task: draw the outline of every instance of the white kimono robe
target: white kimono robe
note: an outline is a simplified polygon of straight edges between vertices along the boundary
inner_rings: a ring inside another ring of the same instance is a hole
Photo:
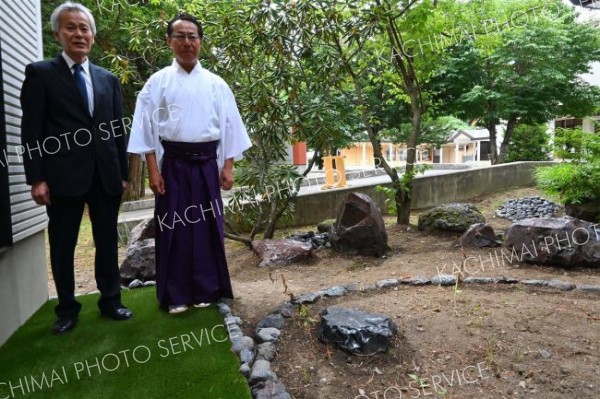
[[[155,152],[159,168],[162,164],[163,148],[159,140],[186,142],[197,142],[220,141],[217,153],[217,161],[220,171],[226,159],[233,158],[237,160],[241,159],[242,153],[252,145],[238,110],[232,91],[223,79],[202,67],[199,61],[189,75],[174,59],[172,65],[164,68],[151,76],[138,96],[128,146],[128,152],[142,154]]]

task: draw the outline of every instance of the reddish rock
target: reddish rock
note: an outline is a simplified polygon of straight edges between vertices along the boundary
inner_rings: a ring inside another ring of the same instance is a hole
[[[454,243],[454,246],[467,247],[493,247],[500,246],[501,242],[497,238],[493,229],[490,225],[482,223],[477,223],[470,226],[468,230]]]
[[[259,267],[274,266],[283,266],[308,260],[313,256],[312,244],[286,239],[282,240],[266,239],[264,240],[256,240],[252,242],[252,247],[254,251],[261,259]]]

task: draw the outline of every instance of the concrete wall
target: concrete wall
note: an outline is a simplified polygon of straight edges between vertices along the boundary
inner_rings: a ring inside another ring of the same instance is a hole
[[[45,239],[44,230],[21,240],[0,255],[0,346],[4,343],[12,333],[26,321],[48,298],[46,262],[45,257]]]
[[[553,164],[551,162],[518,162],[475,169],[464,170],[437,175],[425,176],[418,176],[414,183],[412,209],[422,209],[450,202],[462,201],[482,195],[516,187],[530,186],[534,185],[533,174],[536,167]],[[348,193],[354,191],[365,193],[375,200],[382,211],[386,213],[385,196],[381,193],[374,192],[376,185],[335,189],[300,196],[295,199],[295,215],[293,220],[285,225],[290,226],[295,226],[315,224],[329,218],[336,218],[340,205]]]

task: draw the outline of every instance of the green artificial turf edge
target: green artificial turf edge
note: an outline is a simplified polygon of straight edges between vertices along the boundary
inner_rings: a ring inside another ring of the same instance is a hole
[[[118,321],[100,317],[96,303],[99,295],[89,295],[77,297],[83,306],[77,327],[66,335],[56,336],[51,334],[50,329],[56,318],[53,311],[56,301],[47,301],[0,349],[0,398],[55,398],[66,399],[143,398],[150,399],[180,398],[243,399],[252,397],[245,378],[239,373],[239,362],[231,348],[222,317],[214,306],[200,309],[192,308],[183,314],[171,315],[158,309],[153,286],[123,292],[123,303],[136,313],[132,320]]]

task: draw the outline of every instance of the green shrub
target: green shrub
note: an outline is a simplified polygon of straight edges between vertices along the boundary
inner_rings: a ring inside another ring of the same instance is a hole
[[[564,204],[575,204],[585,202],[589,200],[600,200],[600,135],[583,131],[579,128],[573,129],[557,129],[555,137],[555,154],[563,159],[563,163],[550,167],[538,168],[535,175],[537,186],[549,195],[558,195]]]
[[[546,125],[538,125],[518,124],[515,128],[512,134],[506,160],[506,162],[527,161],[545,161],[549,160],[549,154],[551,147],[549,144],[549,138]]]
[[[392,215],[397,215],[397,210],[395,198],[396,190],[393,188],[380,185],[377,185],[375,189],[376,193],[383,193],[386,197],[385,203],[387,207],[387,214]]]

